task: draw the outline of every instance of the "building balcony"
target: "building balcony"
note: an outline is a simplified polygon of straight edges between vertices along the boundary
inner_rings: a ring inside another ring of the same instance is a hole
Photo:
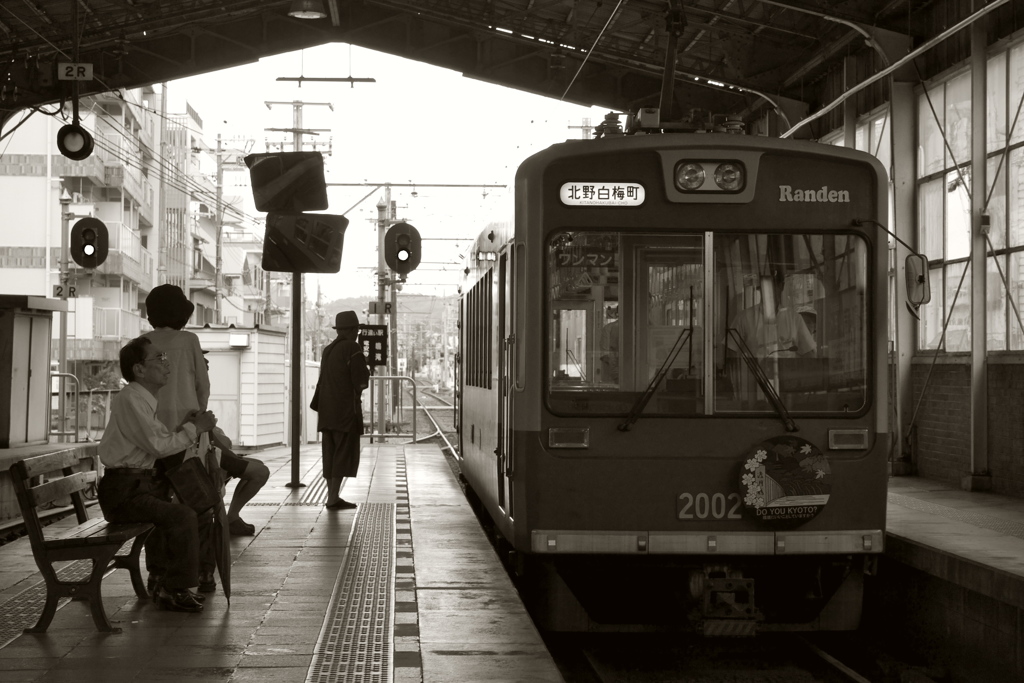
[[[68,361],[117,361],[119,357],[119,352],[124,342],[120,340],[85,339],[69,338],[66,347]],[[57,344],[52,344],[52,355],[56,361],[59,350]]]
[[[85,178],[96,184],[105,184],[106,172],[106,167],[102,158],[95,153],[84,160],[75,161],[61,155],[51,155],[51,177]]]
[[[142,334],[142,318],[138,313],[126,311],[120,309],[95,307],[93,324],[95,337],[99,340],[114,340],[118,342],[134,338]]]

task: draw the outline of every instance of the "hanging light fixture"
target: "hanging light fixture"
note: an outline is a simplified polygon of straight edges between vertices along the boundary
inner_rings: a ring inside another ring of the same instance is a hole
[[[288,15],[295,18],[304,19],[325,19],[327,15],[321,0],[293,0],[289,10]]]

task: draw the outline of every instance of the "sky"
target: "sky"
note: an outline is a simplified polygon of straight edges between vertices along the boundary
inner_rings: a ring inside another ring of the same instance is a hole
[[[326,183],[392,183],[391,198],[396,201],[398,218],[415,226],[424,240],[421,266],[409,276],[403,294],[455,295],[461,272],[459,255],[490,221],[512,221],[512,190],[516,168],[526,158],[552,144],[582,137],[579,127],[587,117],[596,125],[608,110],[587,108],[467,78],[456,72],[344,44],[337,43],[262,59],[257,63],[170,82],[167,87],[169,113],[184,113],[186,100],[202,119],[206,143],[213,146],[219,132],[226,146],[247,147],[254,152],[267,152],[266,142],[292,141],[292,133],[265,130],[269,128],[293,129],[294,101],[303,102],[301,128],[325,130],[303,141],[316,141],[325,158]],[[319,286],[326,301],[353,296],[376,296],[377,205],[386,190],[363,186],[328,187],[329,209],[324,213],[345,214],[350,222],[345,235],[341,270],[338,274],[305,276],[307,297],[315,297]],[[225,174],[225,195],[243,195],[247,214],[258,216],[251,199],[247,170]],[[276,80],[301,76],[373,78],[373,83],[314,83]],[[433,187],[429,185],[497,185],[506,187]]]

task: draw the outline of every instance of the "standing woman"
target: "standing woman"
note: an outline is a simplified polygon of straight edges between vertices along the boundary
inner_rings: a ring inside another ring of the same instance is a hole
[[[320,372],[311,407],[318,412],[318,431],[322,432],[322,452],[323,474],[328,483],[327,509],[353,509],[357,504],[338,498],[343,478],[357,476],[360,457],[360,437],[363,432],[361,396],[369,381],[369,370],[361,346],[357,341],[359,321],[355,311],[344,311],[337,314],[335,325],[338,337],[323,350]]]
[[[193,414],[206,412],[211,389],[210,380],[199,338],[195,333],[183,330],[194,310],[194,305],[177,285],[165,284],[154,288],[145,299],[148,319],[154,330],[143,335],[166,353],[171,370],[169,381],[158,391],[156,417],[170,430],[174,430]],[[200,517],[200,592],[213,592],[216,586],[213,576],[215,565],[212,544],[212,511]],[[209,434],[203,434],[198,443],[186,450],[182,459],[204,455],[209,447]],[[149,566],[150,574],[160,574],[160,568]],[[168,468],[177,464],[171,459],[164,459]]]
[[[172,371],[170,381],[159,391],[157,416],[169,429],[174,429],[193,411],[206,411],[211,389],[209,376],[200,341],[196,334],[183,329],[188,322],[194,310],[194,305],[177,285],[165,284],[154,288],[146,298],[146,304],[148,319],[154,330],[143,335],[164,350],[168,357]]]

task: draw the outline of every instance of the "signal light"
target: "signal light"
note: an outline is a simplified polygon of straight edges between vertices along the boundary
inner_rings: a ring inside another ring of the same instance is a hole
[[[420,249],[421,245],[421,239],[419,233],[412,225],[405,223],[397,223],[388,230],[385,236],[385,245],[384,256],[386,264],[398,274],[406,274],[418,267],[421,259]]]
[[[105,261],[108,251],[108,232],[104,223],[96,218],[86,217],[75,223],[71,230],[70,237],[70,254],[75,263],[84,268],[93,269],[99,266]]]
[[[62,126],[57,132],[57,146],[62,155],[73,160],[84,160],[92,154],[95,144],[94,139],[88,131],[78,124],[76,112],[76,119],[74,123]]]

